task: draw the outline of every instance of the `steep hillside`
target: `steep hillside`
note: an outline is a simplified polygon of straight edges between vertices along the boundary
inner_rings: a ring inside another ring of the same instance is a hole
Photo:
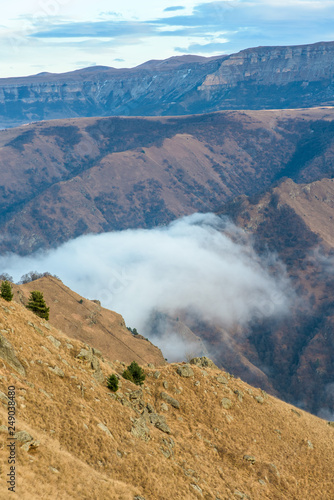
[[[252,195],[267,188],[285,175],[299,182],[308,182],[333,175],[334,137],[333,108],[320,108],[309,110],[225,112],[207,115],[172,118],[124,118],[86,119],[46,122],[0,132],[0,166],[2,177],[0,192],[0,226],[3,236],[0,242],[0,251],[30,252],[42,247],[56,246],[65,241],[89,232],[95,233],[139,227],[149,228],[197,211],[205,212],[217,210],[224,202],[238,195]]]
[[[64,285],[59,279],[49,276],[21,285],[13,285],[14,295],[14,300],[21,304],[26,305],[31,291],[36,290],[41,291],[47,304],[50,308],[50,324],[65,333],[68,337],[92,344],[106,356],[113,359],[118,359],[128,363],[134,360],[139,363],[153,363],[157,366],[165,364],[161,351],[140,335],[135,336],[126,328],[124,320],[119,314],[101,307],[99,302],[86,299],[77,294]]]
[[[158,370],[151,365],[144,367],[147,376],[142,389],[123,379],[119,391],[114,395],[105,387],[105,377],[113,373],[119,376],[124,369],[124,364],[103,358],[86,344],[69,338],[16,303],[9,304],[0,299],[0,338],[1,378],[0,437],[1,471],[0,494],[3,499],[9,497],[5,480],[8,473],[8,387],[14,385],[16,402],[15,442],[16,460],[15,466],[16,494],[24,500],[43,498],[121,500],[183,500],[199,498],[229,500],[233,498],[274,500],[302,498],[329,499],[334,497],[332,466],[334,457],[334,427],[326,422],[280,401],[209,364],[206,359],[198,360],[199,366],[167,365]]]
[[[210,58],[192,56],[171,58],[164,61],[152,61],[131,69],[117,69],[105,67],[95,67],[64,74],[43,73],[39,75],[21,78],[0,79],[0,126],[8,127],[39,120],[76,117],[121,115],[132,116],[182,115],[196,113],[205,113],[225,109],[276,109],[325,105],[334,105],[333,79],[334,71],[333,58],[334,42],[320,42],[313,45],[251,48],[232,55]]]
[[[247,342],[240,343],[239,347],[248,360],[264,372],[280,396],[321,415],[334,415],[334,395],[333,391],[334,369],[333,361],[334,347],[333,327],[334,323],[333,235],[334,231],[334,179],[325,179],[309,184],[297,184],[288,179],[275,188],[259,196],[251,198],[242,197],[225,206],[221,213],[230,215],[241,226],[254,235],[255,245],[259,253],[276,252],[281,261],[285,263],[293,285],[298,295],[298,299],[289,318],[273,322],[265,318],[260,318],[251,325],[247,334]],[[242,367],[236,373],[243,374]]]

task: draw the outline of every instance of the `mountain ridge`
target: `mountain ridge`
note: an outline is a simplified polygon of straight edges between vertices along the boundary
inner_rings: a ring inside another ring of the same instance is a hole
[[[162,116],[200,114],[227,109],[277,109],[303,107],[303,108],[334,104],[334,90],[333,85],[334,67],[333,62],[334,42],[319,42],[314,44],[299,46],[258,47],[244,50],[235,54],[199,59],[195,56],[182,56],[161,61],[150,61],[135,68],[98,70],[93,67],[65,74],[45,75],[0,80],[0,126],[8,127],[46,119],[99,116]]]

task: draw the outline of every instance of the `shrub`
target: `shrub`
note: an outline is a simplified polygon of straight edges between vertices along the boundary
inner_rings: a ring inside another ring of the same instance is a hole
[[[12,288],[9,282],[9,281],[6,280],[2,282],[1,287],[0,294],[3,299],[9,302],[12,300],[13,296]]]
[[[118,383],[119,385],[118,378],[115,376],[117,375],[111,374],[107,379],[107,386],[112,392],[116,392],[118,389]]]
[[[137,385],[142,385],[146,377],[146,376],[142,368],[134,361],[133,361],[122,374],[123,378],[129,380]]]
[[[42,293],[38,291],[32,291],[30,297],[29,301],[26,307],[31,310],[38,316],[47,320],[49,319],[49,311],[50,309],[46,304]]]

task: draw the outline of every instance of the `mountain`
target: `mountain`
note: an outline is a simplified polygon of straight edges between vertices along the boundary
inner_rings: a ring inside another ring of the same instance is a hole
[[[35,121],[63,118],[122,115],[131,116],[183,115],[216,111],[226,109],[275,109],[334,105],[334,77],[334,42],[322,42],[311,45],[251,48],[235,54],[209,58],[194,56],[175,57],[162,61],[150,61],[132,69],[118,69],[106,67],[94,67],[63,74],[44,73],[30,77],[0,79],[0,127],[9,127]]]
[[[249,370],[249,362],[257,367],[272,385],[273,390],[283,398],[320,415],[334,415],[333,381],[334,375],[333,357],[334,341],[333,329],[334,321],[333,297],[334,293],[334,242],[333,238],[334,200],[334,179],[324,179],[308,184],[296,184],[290,178],[260,195],[251,198],[243,196],[224,206],[220,213],[232,217],[235,222],[253,236],[255,247],[260,255],[266,255],[268,251],[275,253],[285,265],[297,298],[288,317],[274,320],[262,316],[251,324],[238,341],[234,340],[234,349],[247,359],[248,364],[236,363],[229,366],[238,375],[245,376]],[[224,358],[220,356],[219,362],[224,363]]]
[[[0,190],[0,229],[3,235],[0,242],[0,252],[14,251],[22,254],[57,245],[85,233],[95,233],[132,228],[150,228],[195,212],[217,211],[222,204],[240,195],[253,195],[266,189],[283,177],[289,177],[298,182],[309,182],[333,175],[334,137],[333,108],[315,108],[308,110],[228,111],[187,117],[75,119],[43,122],[0,132],[0,167],[2,176]]]
[[[128,330],[122,317],[118,314],[102,307],[98,300],[88,300],[77,294],[67,287],[58,279],[52,276],[48,276],[20,285],[13,285],[14,295],[14,300],[22,305],[27,305],[31,290],[37,290],[42,292],[46,302],[50,308],[50,323],[70,337],[88,343],[93,343],[96,349],[100,350],[104,355],[114,359],[119,359],[129,364],[134,360],[139,363],[153,363],[157,366],[164,365],[165,361],[160,350],[139,334],[135,336]]]
[[[8,497],[8,442],[14,442],[16,457],[15,467],[16,493],[24,500],[43,498],[121,500],[166,499],[185,500],[199,498],[229,500],[233,498],[275,500],[300,498],[329,499],[334,495],[332,468],[334,456],[334,427],[327,422],[283,402],[217,368],[206,358],[192,360],[193,364],[169,364],[159,367],[143,365],[146,376],[144,385],[139,387],[121,377],[125,363],[104,356],[91,345],[69,337],[17,303],[8,303],[0,299],[0,355],[1,361],[0,394],[0,439],[1,473],[0,494],[3,499]],[[9,387],[15,386],[15,439],[9,439],[8,424],[8,394]],[[115,395],[107,389],[105,378],[112,374],[120,378],[120,387]]]

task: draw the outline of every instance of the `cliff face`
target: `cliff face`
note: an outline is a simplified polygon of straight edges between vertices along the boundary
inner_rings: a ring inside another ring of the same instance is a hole
[[[334,42],[323,42],[311,45],[287,47],[262,47],[244,50],[236,54],[214,58],[181,57],[160,61],[151,61],[134,69],[92,68],[59,75],[49,73],[23,78],[0,79],[0,126],[7,127],[37,120],[86,116],[139,115],[178,115],[216,111],[222,109],[259,109],[305,107],[334,104],[334,98]]]

